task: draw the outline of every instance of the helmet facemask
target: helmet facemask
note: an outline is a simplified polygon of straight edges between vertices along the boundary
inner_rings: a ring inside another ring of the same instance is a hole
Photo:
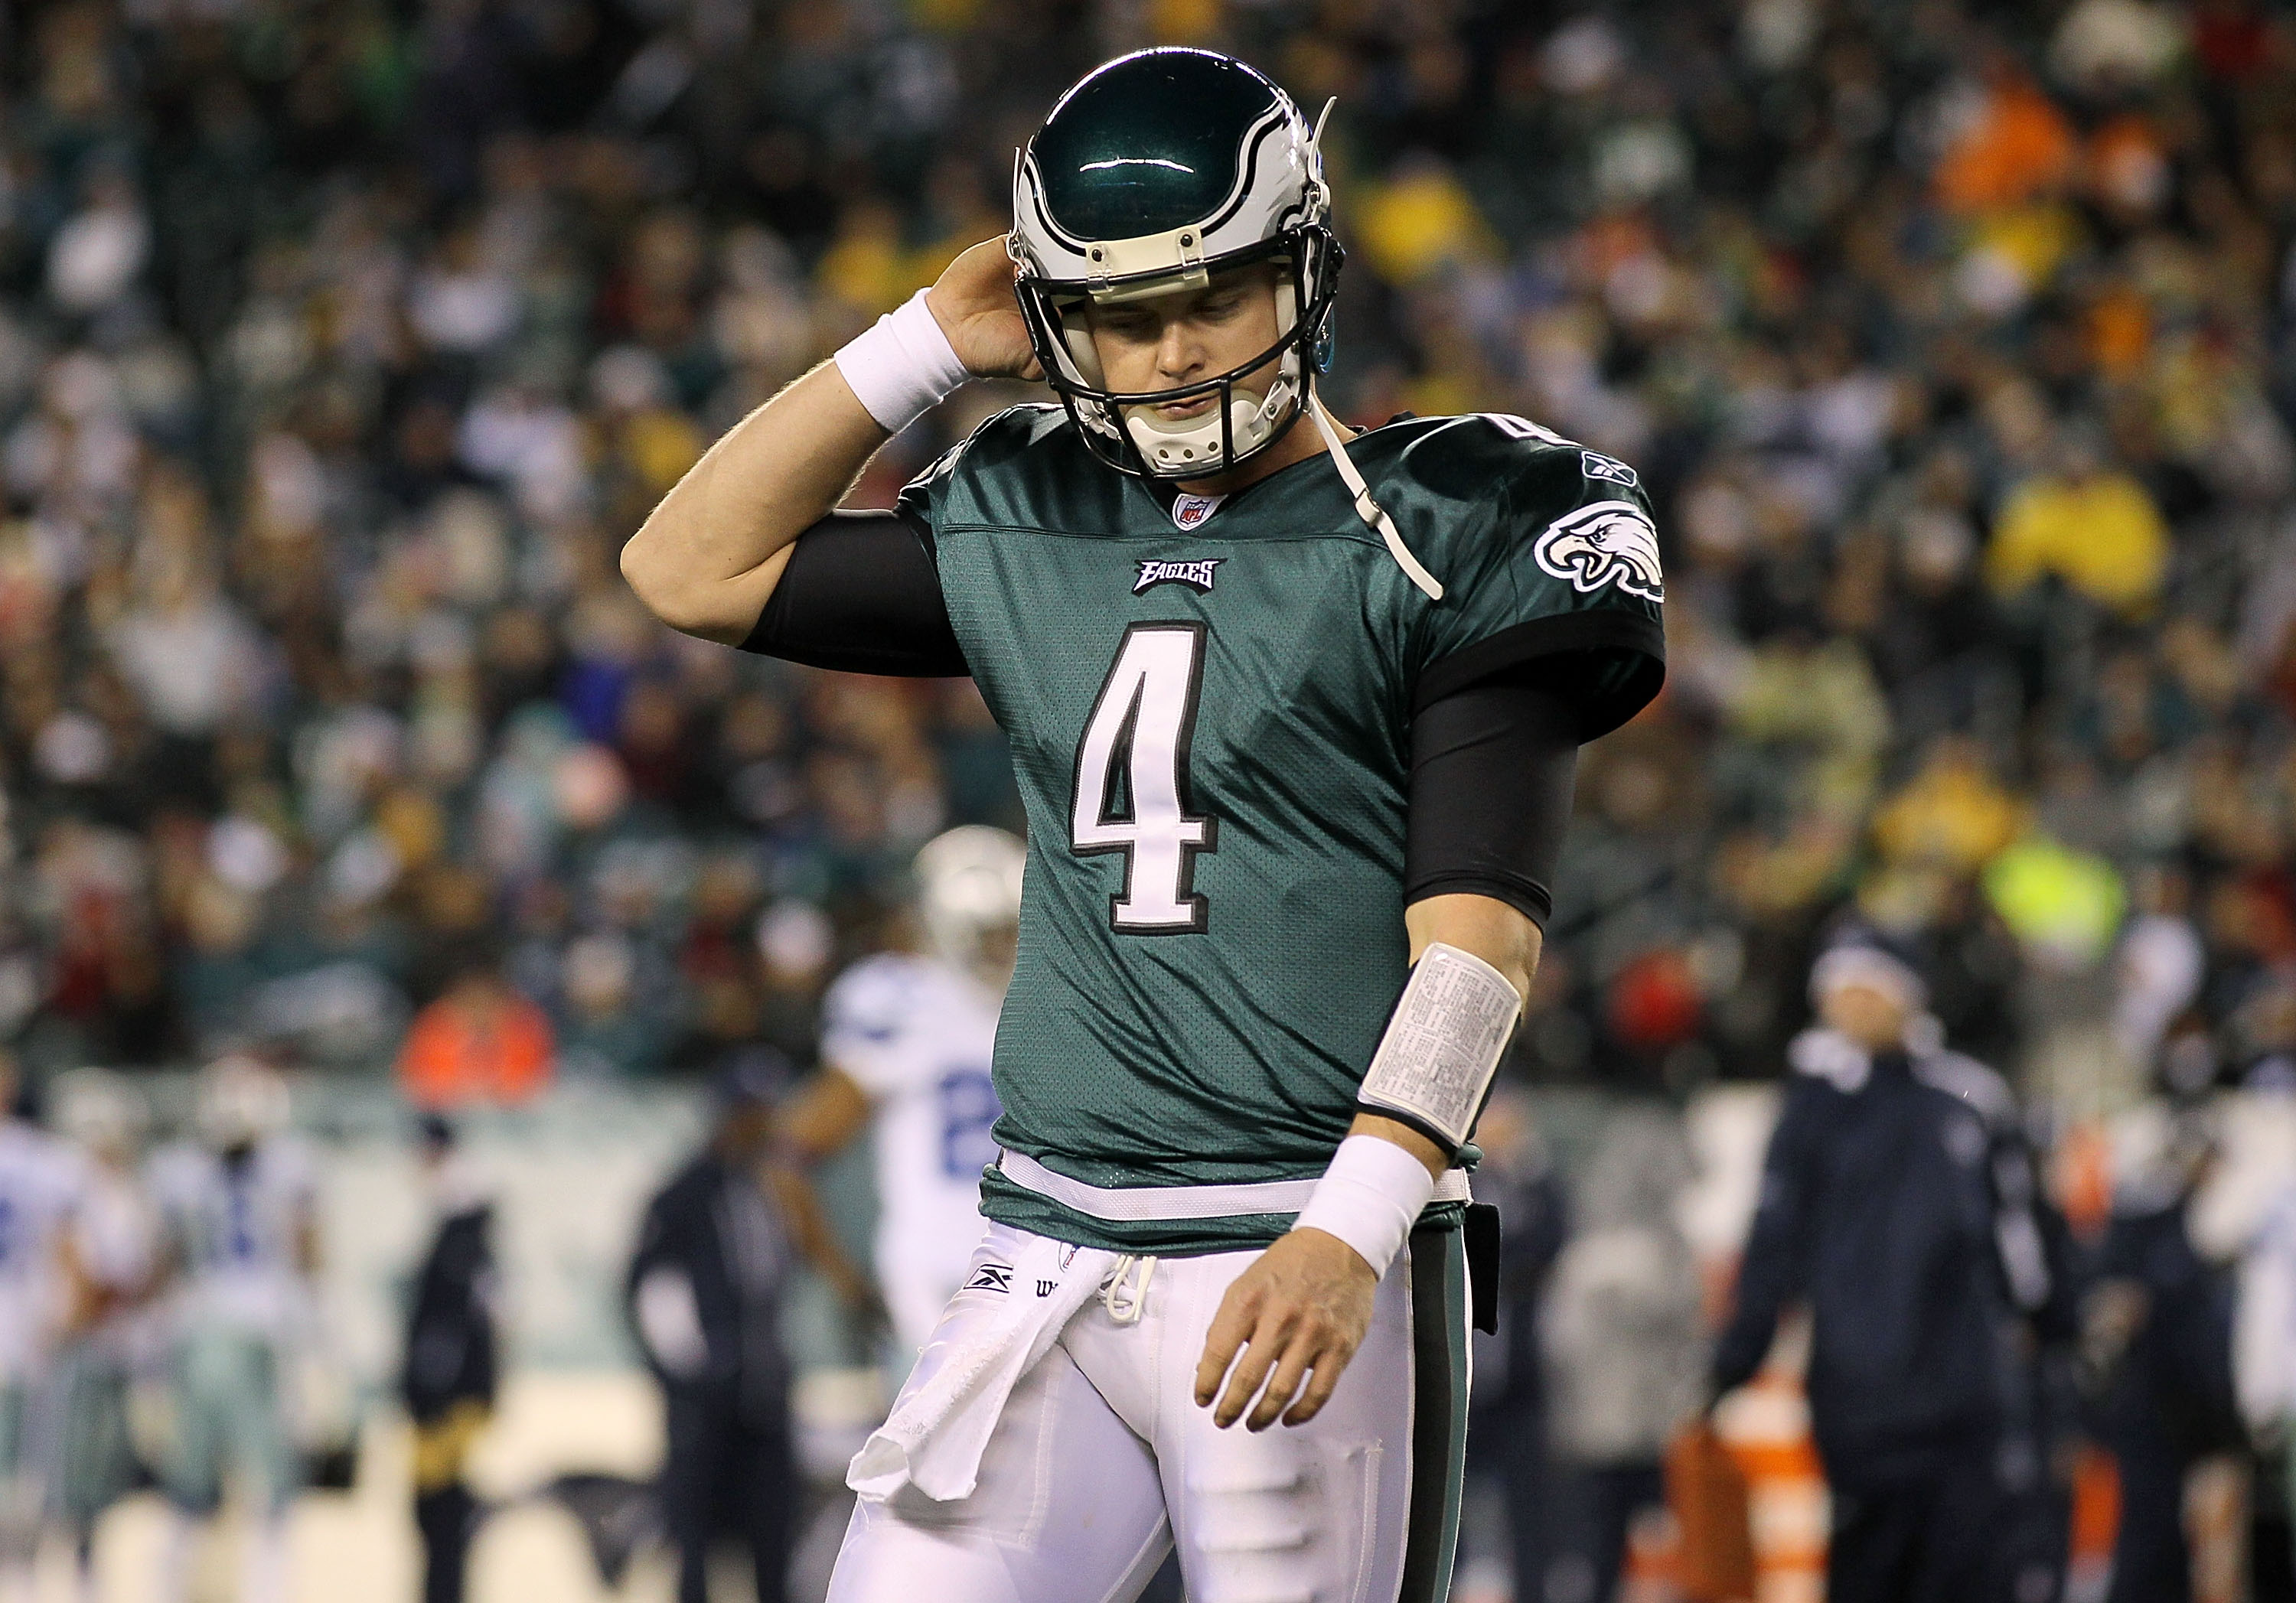
[[[1124,472],[1160,480],[1216,477],[1278,441],[1300,415],[1310,382],[1327,359],[1340,249],[1324,226],[1306,224],[1263,245],[1190,270],[1139,274],[1081,289],[1023,274],[1016,289],[1048,380],[1096,457]],[[1265,264],[1275,266],[1276,339],[1252,356],[1218,375],[1163,390],[1123,392],[1109,389],[1090,326],[1088,309],[1208,287],[1218,275]],[[1160,407],[1208,396],[1216,403],[1199,415],[1176,420],[1160,416]]]

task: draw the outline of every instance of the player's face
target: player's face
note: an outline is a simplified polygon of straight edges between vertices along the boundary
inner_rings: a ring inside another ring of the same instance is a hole
[[[1184,388],[1230,372],[1274,345],[1278,338],[1275,294],[1277,267],[1267,263],[1216,274],[1206,286],[1114,305],[1087,307],[1088,325],[1109,390],[1119,394],[1142,394]],[[1219,404],[1217,394],[1210,393],[1152,408],[1161,416],[1175,422],[1198,417]],[[1273,360],[1242,380],[1240,388],[1263,397],[1277,372]]]

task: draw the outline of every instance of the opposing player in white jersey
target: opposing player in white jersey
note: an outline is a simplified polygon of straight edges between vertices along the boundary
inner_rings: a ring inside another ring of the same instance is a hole
[[[205,1070],[199,1098],[196,1140],[175,1142],[154,1157],[150,1176],[170,1270],[175,1442],[162,1477],[176,1515],[174,1542],[163,1566],[163,1597],[182,1598],[189,1577],[188,1549],[197,1523],[218,1511],[227,1484],[236,1484],[256,1517],[256,1529],[246,1545],[239,1603],[273,1603],[285,1597],[284,1515],[299,1480],[285,1382],[313,1326],[317,1244],[312,1165],[302,1145],[284,1131],[289,1111],[287,1086],[275,1071],[253,1059],[231,1057]]]
[[[915,858],[916,912],[929,951],[920,954],[886,953],[857,962],[836,981],[824,1003],[821,1071],[790,1115],[791,1137],[811,1157],[838,1150],[865,1122],[871,1129],[880,1209],[874,1247],[877,1276],[897,1338],[910,1355],[921,1349],[963,1280],[984,1228],[978,1206],[981,1172],[998,1155],[989,1132],[1001,1109],[989,1076],[998,1012],[1013,966],[1025,846],[1009,833],[983,826],[964,826],[930,841]]]
[[[96,1597],[92,1559],[94,1530],[102,1513],[135,1489],[137,1467],[130,1437],[128,1400],[135,1369],[149,1354],[149,1301],[157,1266],[158,1222],[142,1174],[142,1147],[149,1127],[150,1108],[140,1091],[119,1074],[87,1067],[63,1076],[50,1092],[54,1125],[83,1158],[86,1180],[60,1242],[69,1290],[51,1394],[59,1431],[52,1469],[52,1510],[74,1545],[80,1598]]]
[[[19,1084],[13,1060],[0,1052],[0,1601],[29,1597],[45,1493],[45,1446],[53,1429],[42,1430],[39,1407],[66,1296],[59,1240],[81,1190],[82,1168],[70,1149],[18,1114]]]

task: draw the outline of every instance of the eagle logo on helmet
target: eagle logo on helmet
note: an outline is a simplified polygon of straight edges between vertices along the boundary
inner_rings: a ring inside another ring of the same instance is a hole
[[[1573,510],[1551,524],[1537,541],[1533,556],[1543,571],[1569,582],[1579,593],[1591,593],[1611,583],[1627,593],[1655,603],[1664,601],[1664,588],[1655,529],[1644,511],[1631,502],[1607,500]]]

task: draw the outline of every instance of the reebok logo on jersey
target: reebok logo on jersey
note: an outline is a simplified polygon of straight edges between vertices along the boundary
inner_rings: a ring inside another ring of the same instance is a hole
[[[964,1289],[978,1289],[1004,1293],[1009,1292],[1013,1272],[1011,1266],[990,1263],[986,1263],[978,1267],[965,1284]]]
[[[1178,582],[1200,593],[1210,593],[1214,584],[1214,569],[1226,559],[1201,559],[1186,560],[1139,560],[1136,563],[1138,575],[1132,593],[1136,595],[1160,584]]]
[[[1540,568],[1554,577],[1568,580],[1579,593],[1591,593],[1611,583],[1628,594],[1654,602],[1663,601],[1663,583],[1655,529],[1639,507],[1629,502],[1606,500],[1574,510],[1553,522],[1534,544],[1534,557]]]
[[[1221,495],[1206,496],[1189,493],[1181,493],[1176,496],[1171,508],[1171,515],[1176,527],[1185,531],[1198,528],[1210,518],[1225,498]]]
[[[1632,488],[1638,485],[1638,477],[1632,467],[1616,459],[1591,451],[1581,451],[1582,472],[1585,478],[1610,480]]]

